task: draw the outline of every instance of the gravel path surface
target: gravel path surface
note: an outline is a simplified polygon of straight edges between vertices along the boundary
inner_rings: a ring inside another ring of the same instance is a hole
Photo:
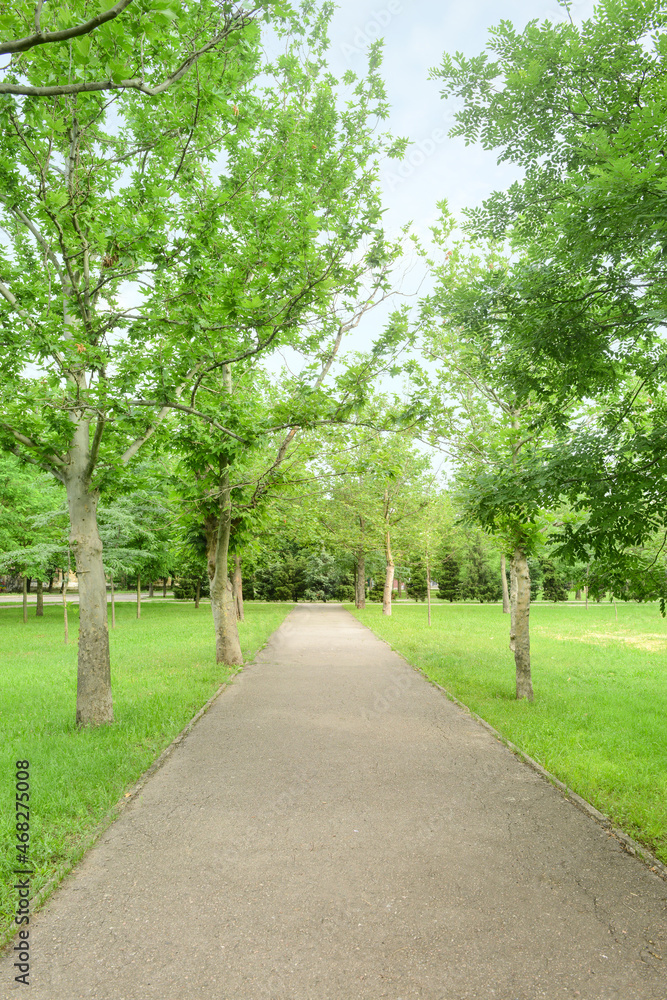
[[[292,612],[254,662],[234,680],[30,924],[31,986],[14,984],[11,953],[5,953],[0,967],[0,996],[50,1000],[195,1000],[412,1000],[560,1000],[665,1000],[667,996],[667,884],[622,850],[612,838],[431,685],[341,607],[301,605]]]

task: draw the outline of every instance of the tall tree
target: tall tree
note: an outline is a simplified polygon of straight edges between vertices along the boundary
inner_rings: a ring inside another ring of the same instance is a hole
[[[480,238],[507,239],[516,260],[512,288],[496,292],[510,311],[531,301],[536,322],[514,330],[504,350],[523,350],[525,365],[506,370],[515,392],[532,379],[546,398],[562,431],[560,443],[524,472],[513,493],[555,503],[562,494],[588,516],[564,527],[561,552],[586,561],[592,554],[605,562],[620,594],[626,578],[648,571],[651,560],[640,555],[636,546],[649,541],[663,524],[664,402],[667,350],[662,325],[667,316],[665,247],[667,239],[662,209],[666,171],[664,152],[667,14],[660,0],[601,0],[592,17],[581,24],[532,22],[520,33],[507,20],[492,30],[488,56],[447,56],[434,75],[444,80],[444,95],[455,94],[463,99],[454,133],[498,151],[500,159],[522,166],[525,178],[468,212],[468,231]],[[595,400],[596,408],[580,407],[568,421],[560,400],[573,394],[579,399]],[[506,477],[500,487],[508,500],[512,491]]]
[[[122,87],[110,94],[79,86],[47,100],[4,94],[0,108],[2,171],[0,214],[11,242],[3,251],[0,373],[5,390],[0,425],[3,446],[19,451],[66,484],[80,592],[80,617],[77,723],[85,726],[113,720],[103,560],[96,515],[99,494],[113,481],[114,471],[130,462],[172,410],[197,415],[238,443],[243,437],[197,406],[210,381],[223,366],[290,342],[303,314],[316,311],[333,287],[349,287],[356,269],[349,256],[364,238],[372,244],[380,217],[378,196],[369,179],[368,161],[385,141],[372,135],[375,122],[386,113],[380,80],[374,68],[367,81],[358,82],[349,108],[339,115],[322,59],[325,18],[308,4],[293,21],[296,38],[273,66],[261,66],[259,24],[234,14],[233,6],[208,2],[181,5],[178,23],[151,25],[149,11],[139,17],[137,38],[113,34],[121,62],[128,44],[154,94],[146,99],[139,87]],[[71,43],[37,47],[21,60],[21,76],[31,87],[60,81],[71,61],[73,77],[86,82],[89,70],[105,64],[115,22]],[[197,56],[193,72],[166,72],[186,38],[205,40],[221,19],[235,28]],[[311,28],[311,60],[300,62],[299,39]],[[123,296],[129,282],[141,304],[129,306]],[[273,78],[263,89],[253,83],[262,68]],[[272,3],[278,18],[288,10]]]

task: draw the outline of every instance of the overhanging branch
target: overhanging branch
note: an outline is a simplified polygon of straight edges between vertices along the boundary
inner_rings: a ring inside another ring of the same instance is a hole
[[[0,83],[0,94],[9,94],[21,96],[48,97],[105,91],[134,90],[149,96],[157,96],[166,90],[185,75],[188,71],[202,56],[216,47],[232,33],[248,25],[252,19],[253,10],[249,12],[238,11],[210,41],[186,57],[172,74],[155,87],[147,86],[142,77],[129,78],[116,82],[112,79],[50,86],[40,86],[6,83]],[[0,48],[0,54],[8,50]]]
[[[26,51],[40,45],[66,40],[88,34],[101,25],[115,18],[131,4],[134,0],[120,0],[108,10],[87,21],[74,27],[53,32],[44,32],[39,29],[39,17],[43,3],[38,4],[35,14],[36,33],[16,40],[0,43],[0,54],[12,54]]]

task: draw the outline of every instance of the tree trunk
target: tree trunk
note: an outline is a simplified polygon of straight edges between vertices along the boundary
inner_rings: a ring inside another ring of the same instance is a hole
[[[516,608],[517,604],[517,579],[515,567],[513,558],[510,562],[510,649],[513,653],[515,649]]]
[[[359,519],[361,534],[361,539],[357,554],[356,568],[357,572],[355,594],[355,605],[357,609],[365,609],[365,603],[366,576],[365,567],[365,548],[364,544],[365,526],[365,519],[360,514]]]
[[[112,628],[116,629],[115,628],[115,601],[114,578],[113,572],[112,570],[110,575],[111,597],[111,604],[112,624]]]
[[[231,526],[231,495],[228,469],[224,468],[221,478],[220,516],[207,519],[206,526],[208,557],[208,572],[211,583],[211,605],[216,637],[216,662],[233,665],[243,663],[237,624],[236,610],[231,581],[228,576],[228,555]]]
[[[508,587],[506,569],[506,558],[505,553],[501,553],[501,579],[502,589],[503,611],[504,615],[510,613],[510,597]]]
[[[385,536],[386,571],[383,595],[383,604],[382,613],[390,617],[392,613],[392,595],[394,575],[394,562],[391,550],[389,527],[387,525]]]
[[[427,617],[428,625],[431,626],[431,597],[430,574],[430,563],[428,555],[426,557],[426,576],[427,598],[427,604],[428,608]]]
[[[167,577],[163,577],[163,598],[165,598],[166,600],[167,592]]]
[[[23,619],[23,623],[27,625],[27,597],[28,589],[27,582],[27,578],[24,574],[23,579],[22,599]]]
[[[237,617],[238,620],[244,620],[243,588],[242,583],[241,559],[239,554],[234,554],[234,567],[232,579],[232,585]]]
[[[149,598],[153,598],[154,594],[154,583],[152,579],[151,579],[149,583],[149,587],[148,596]]]
[[[575,595],[575,600],[581,600],[582,594],[582,593],[581,589],[577,589]]]
[[[98,491],[90,488],[90,454],[89,423],[81,419],[76,424],[74,439],[68,455],[67,474],[65,478],[70,520],[70,541],[74,551],[79,595],[79,631],[76,723],[80,726],[105,724],[114,721],[111,688],[106,586],[102,554],[102,545],[97,526]]]
[[[67,645],[69,636],[68,631],[68,622],[67,599],[67,583],[69,580],[69,570],[66,577],[63,573],[63,586],[62,590],[63,608],[64,630],[64,644]]]
[[[53,575],[49,577],[49,582],[47,591],[50,595],[51,594],[53,589],[53,582],[54,578]]]
[[[138,620],[141,616],[141,577],[139,572],[137,579],[137,586],[136,593],[137,597],[136,606],[136,616]]]
[[[200,604],[201,586],[201,581],[199,578],[197,581],[195,593],[195,609],[198,609]]]
[[[365,553],[362,547],[357,553],[355,597],[355,605],[357,609],[361,609],[365,608]]]
[[[397,599],[401,599],[402,589],[402,581],[400,577],[401,576],[397,576]]]
[[[517,699],[533,700],[533,691],[531,678],[530,657],[529,619],[530,605],[530,577],[527,559],[525,553],[522,549],[516,548],[512,557],[513,577],[512,581],[515,594],[514,607],[514,649],[516,669],[516,695]]]
[[[40,578],[37,582],[36,607],[36,616],[44,616],[43,603],[43,582]]]

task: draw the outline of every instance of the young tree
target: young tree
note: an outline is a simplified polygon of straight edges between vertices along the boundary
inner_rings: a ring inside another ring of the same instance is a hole
[[[667,350],[662,325],[667,314],[665,232],[661,209],[665,179],[665,9],[659,0],[603,0],[584,24],[532,22],[520,33],[507,20],[493,30],[489,48],[494,56],[446,57],[434,74],[445,81],[445,93],[463,97],[454,133],[481,144],[524,169],[524,179],[469,212],[468,230],[480,238],[507,239],[517,260],[512,291],[541,310],[543,321],[512,332],[512,344],[529,354],[524,370],[507,368],[507,379],[518,392],[530,372],[562,429],[561,442],[523,474],[515,492],[554,504],[561,495],[591,516],[564,527],[561,552],[571,559],[603,559],[620,593],[628,574],[639,575],[650,567],[637,548],[662,524],[661,470],[664,460],[664,397]],[[562,398],[595,399],[596,409],[579,410],[574,421],[563,411]],[[516,309],[518,299],[507,293],[504,308]]]
[[[463,245],[447,250],[448,222],[433,231],[444,252],[441,265],[432,264],[436,283],[434,292],[423,301],[421,313],[425,355],[439,363],[436,390],[431,398],[435,436],[443,438],[459,470],[462,505],[470,520],[497,534],[511,556],[511,619],[510,644],[515,656],[517,697],[532,700],[529,627],[530,585],[528,557],[533,554],[540,534],[536,521],[540,509],[535,505],[508,505],[502,493],[480,492],[477,485],[480,476],[490,481],[501,469],[513,476],[550,438],[548,399],[533,387],[530,364],[521,369],[530,377],[517,389],[506,377],[507,368],[520,364],[523,356],[516,348],[512,353],[505,347],[508,332],[530,328],[535,319],[535,309],[505,310],[496,306],[497,287],[514,289],[507,262],[493,250],[483,257],[466,252]],[[501,589],[497,577],[492,590]]]

